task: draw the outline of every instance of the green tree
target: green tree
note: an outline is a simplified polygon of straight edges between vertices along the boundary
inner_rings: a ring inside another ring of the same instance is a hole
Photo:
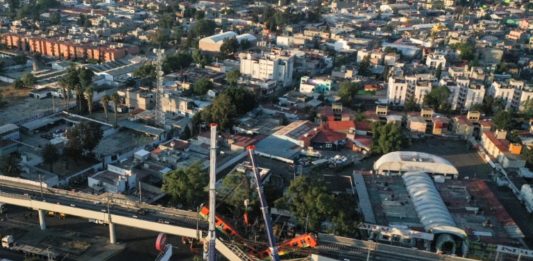
[[[73,154],[69,155],[74,159],[78,159],[81,158],[85,155],[91,154],[98,144],[103,136],[103,132],[101,128],[98,124],[91,121],[84,121],[67,130],[66,134],[67,142],[65,147],[67,154]]]
[[[418,106],[413,97],[409,97],[411,98],[407,99],[404,105],[404,110],[408,112],[417,110],[418,108]]]
[[[253,189],[249,179],[245,173],[237,171],[233,171],[227,175],[223,179],[219,190],[219,194],[220,200],[228,205],[233,207],[234,212],[238,213],[234,216],[241,216],[245,210],[244,201],[249,199],[249,207],[252,208],[257,205],[258,201],[258,197],[255,189]]]
[[[439,64],[437,68],[436,67],[435,77],[438,78],[436,79],[440,81],[442,73],[442,64]]]
[[[292,180],[284,196],[276,201],[275,206],[283,208],[288,208],[294,216],[298,224],[303,227],[304,226],[308,228],[308,230],[315,231],[320,229],[320,225],[335,213],[339,209],[336,209],[333,196],[329,194],[323,180],[319,177],[299,176]]]
[[[36,79],[34,75],[31,73],[26,73],[21,77],[21,81],[22,81],[24,87],[28,88],[32,88],[35,83],[36,83]]]
[[[0,173],[3,175],[7,176],[16,177],[20,176],[21,172],[21,168],[20,165],[21,161],[21,157],[19,153],[15,152],[8,155],[3,156],[0,160]]]
[[[444,112],[448,110],[449,110],[450,106],[448,102],[448,97],[449,99],[450,92],[448,88],[444,86],[440,86],[442,87],[433,88],[424,98],[424,104],[434,109],[435,111],[440,112]]]
[[[171,33],[169,29],[167,28],[158,28],[153,35],[150,36],[150,39],[151,43],[157,46],[166,46],[170,39],[171,35]]]
[[[24,84],[22,80],[21,79],[17,79],[16,81],[15,79],[14,86],[17,90],[18,89],[24,88]]]
[[[385,154],[391,152],[400,150],[404,146],[406,145],[406,140],[400,126],[392,123],[387,124],[381,123],[375,123],[372,127],[372,135],[373,141],[372,152],[380,154]]]
[[[50,15],[50,23],[53,25],[57,25],[61,23],[61,17],[59,12],[52,12]]]
[[[111,100],[110,96],[106,95],[102,97],[101,101],[100,101],[102,106],[104,110],[106,121],[106,123],[109,119],[108,118],[108,107],[109,103]]]
[[[246,89],[238,87],[231,87],[226,89],[221,93],[228,95],[231,99],[232,103],[238,105],[236,112],[238,116],[243,115],[253,109],[257,106],[257,102],[256,97],[253,93]]]
[[[492,121],[497,130],[510,130],[512,126],[512,115],[509,111],[502,110],[497,112],[496,113],[492,119]]]
[[[60,156],[58,149],[53,145],[51,144],[46,144],[41,151],[41,157],[42,157],[45,164],[48,164],[50,171],[53,172],[53,169],[54,163],[58,161]]]
[[[87,102],[87,106],[88,108],[89,114],[92,114],[93,106],[93,102],[94,92],[93,88],[89,86],[89,87],[84,90],[84,92],[85,98]]]
[[[229,57],[230,57],[236,53],[239,49],[240,46],[238,40],[234,37],[229,39],[224,40],[223,44],[221,45],[220,50],[221,53],[224,58]]]
[[[357,93],[357,89],[358,89],[356,84],[349,81],[343,81],[339,86],[338,96],[339,96],[341,101],[344,105],[351,106],[355,95]]]
[[[239,70],[233,70],[227,73],[226,74],[225,79],[227,83],[231,86],[237,86],[237,84],[238,80],[241,75]]]
[[[192,53],[192,58],[194,62],[195,63],[200,65],[203,67],[211,62],[208,56],[206,56],[202,55],[201,51],[197,49],[194,49]]]
[[[474,45],[470,43],[458,43],[450,46],[458,52],[460,57],[462,60],[471,61],[473,60],[475,56],[475,52]]]
[[[195,207],[200,205],[207,198],[206,188],[209,178],[207,172],[203,170],[199,163],[195,163],[186,168],[177,169],[166,174],[163,179],[162,191],[168,194],[171,198],[171,202],[174,204],[180,203],[189,207]]]
[[[155,79],[156,77],[156,67],[152,64],[144,64],[133,72],[133,76],[135,77],[144,78],[151,78]]]
[[[362,76],[369,76],[371,75],[370,66],[370,56],[368,55],[364,57],[363,60],[359,63],[358,74]]]
[[[197,95],[205,95],[209,90],[213,88],[213,83],[209,80],[205,78],[201,78],[194,83],[192,87],[193,93]]]
[[[186,53],[179,53],[175,55],[170,55],[166,57],[164,61],[162,66],[165,73],[168,73],[173,72],[187,68],[191,63],[192,61],[192,57],[190,54]]]
[[[226,129],[230,128],[233,122],[233,119],[236,115],[237,110],[236,105],[228,94],[224,93],[218,95],[217,99],[215,99],[210,109],[211,118],[211,122],[218,122],[222,129]]]
[[[120,103],[120,96],[116,92],[112,94],[111,99],[113,103],[114,109],[114,116],[115,114],[114,125],[116,128],[117,124],[117,119],[118,107]]]
[[[192,31],[196,36],[203,37],[213,35],[215,31],[216,25],[217,24],[213,21],[208,19],[202,19],[197,21],[194,25],[192,29]]]

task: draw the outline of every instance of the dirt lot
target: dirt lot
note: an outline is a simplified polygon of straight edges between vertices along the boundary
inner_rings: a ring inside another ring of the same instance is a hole
[[[4,99],[7,103],[0,111],[0,125],[17,122],[26,119],[39,116],[51,111],[55,104],[57,109],[64,105],[64,101],[56,98],[37,99],[29,97],[30,89],[16,89],[10,86],[5,86],[0,86]],[[71,104],[75,103],[72,100]]]

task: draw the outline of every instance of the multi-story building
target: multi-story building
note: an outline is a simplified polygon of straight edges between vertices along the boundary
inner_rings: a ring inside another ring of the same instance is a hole
[[[398,105],[404,105],[406,101],[407,97],[407,92],[408,86],[405,80],[400,78],[398,78],[390,77],[388,82],[387,95],[389,103],[395,104]]]
[[[427,74],[416,74],[408,76],[400,77],[389,77],[387,95],[389,103],[396,105],[404,105],[406,101],[412,99],[420,106],[424,101],[425,96],[432,90],[432,83],[434,79],[433,75]]]
[[[138,47],[129,45],[127,46],[121,43],[90,42],[88,39],[68,39],[65,37],[60,37],[48,38],[44,36],[32,36],[17,34],[5,34],[0,37],[0,43],[10,48],[15,48],[23,50],[28,50],[35,53],[50,57],[66,59],[88,59],[105,62],[117,60],[129,54],[137,54],[139,50]]]
[[[481,104],[485,95],[485,87],[483,83],[479,81],[472,81],[466,78],[459,78],[454,81],[452,80],[448,81],[444,84],[450,91],[449,101],[451,106],[451,110],[467,110],[471,107],[476,104]]]
[[[292,78],[294,67],[294,55],[283,51],[279,51],[261,55],[260,54],[246,53],[242,53],[239,55],[240,59],[240,71],[241,75],[249,77],[253,79],[262,80],[273,80],[282,83],[283,86],[289,86],[292,82]]]
[[[220,52],[220,49],[224,41],[234,38],[240,43],[243,41],[247,41],[251,44],[255,44],[257,40],[254,36],[250,34],[246,34],[238,35],[232,31],[229,31],[203,38],[199,40],[199,50],[207,52]]]
[[[327,78],[311,78],[308,76],[303,76],[300,81],[300,85],[299,87],[300,93],[309,94],[315,94],[313,93],[322,94],[326,94],[330,92],[331,90],[331,86],[332,82],[331,79]]]
[[[533,86],[525,83],[524,81],[511,79],[504,81],[494,81],[491,85],[489,90],[489,94],[495,98],[499,98],[503,100],[505,104],[505,109],[520,110],[524,110],[525,106],[529,105],[531,99],[533,99]]]
[[[439,65],[441,69],[446,67],[446,60],[445,55],[441,54],[431,54],[427,56],[426,61],[426,65],[431,68],[439,68]]]

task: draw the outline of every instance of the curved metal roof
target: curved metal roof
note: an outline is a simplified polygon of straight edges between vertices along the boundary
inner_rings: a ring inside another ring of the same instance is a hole
[[[465,237],[466,233],[461,229],[457,228],[456,223],[449,212],[433,182],[429,175],[423,172],[408,172],[403,175],[402,178],[405,184],[420,221],[424,226],[426,231],[437,233],[448,233],[456,235],[460,237]]]
[[[395,151],[382,156],[375,162],[373,167],[378,173],[390,171],[399,172],[405,172],[422,171],[430,173],[458,175],[458,170],[447,160],[441,157],[431,154],[421,152],[407,151]]]

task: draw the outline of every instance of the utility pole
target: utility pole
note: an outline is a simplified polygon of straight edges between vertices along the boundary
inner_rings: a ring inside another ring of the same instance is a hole
[[[141,181],[138,182],[139,190],[139,203],[142,203],[142,192]]]
[[[43,192],[43,185],[42,178],[41,174],[39,174],[38,178],[39,176],[40,189],[41,199],[44,199]]]
[[[216,170],[217,136],[217,123],[211,123],[210,126],[211,130],[210,151],[210,168],[209,175],[210,173],[209,188],[209,232],[208,236],[209,242],[207,255],[209,261],[216,261],[216,248],[215,244],[216,240],[216,234],[215,219],[216,215],[215,211],[216,205]]]

